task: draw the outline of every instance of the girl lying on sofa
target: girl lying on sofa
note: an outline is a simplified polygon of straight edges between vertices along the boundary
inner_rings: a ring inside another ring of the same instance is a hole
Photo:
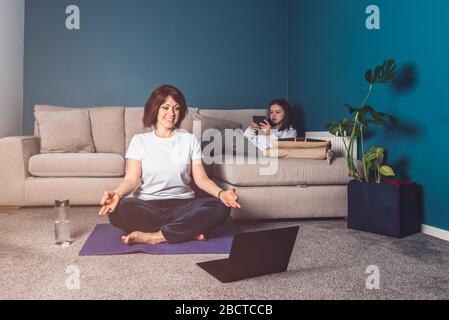
[[[297,131],[293,128],[292,112],[288,101],[284,99],[277,99],[271,102],[267,110],[267,119],[259,123],[253,123],[246,130],[244,135],[263,152],[263,156],[278,158],[299,158],[327,160],[330,165],[335,157],[331,149],[331,143],[327,141],[317,142],[281,141],[279,140],[296,140],[297,136]]]
[[[288,101],[284,99],[276,99],[270,103],[267,112],[267,119],[259,123],[253,123],[245,130],[244,135],[261,150],[264,151],[268,148],[273,148],[273,142],[281,139],[296,138],[298,132],[294,129],[293,124],[292,113],[290,105]]]

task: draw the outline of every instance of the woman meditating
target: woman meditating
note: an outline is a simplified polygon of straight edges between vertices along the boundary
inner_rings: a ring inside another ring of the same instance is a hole
[[[135,135],[130,142],[126,155],[126,170],[124,179],[113,192],[105,191],[101,201],[100,215],[108,215],[111,224],[123,230],[127,234],[122,237],[122,241],[128,245],[136,243],[156,244],[163,242],[175,243],[193,240],[205,240],[208,232],[221,225],[226,221],[232,208],[240,208],[237,195],[234,189],[224,190],[219,187],[208,177],[202,162],[202,155],[200,143],[194,135],[178,129],[188,111],[184,96],[176,87],[164,85],[157,88],[151,95],[144,108],[143,123],[145,127],[155,127],[152,132]],[[191,173],[197,186],[213,197],[199,198],[195,199],[195,194],[189,185],[191,181]],[[134,198],[124,198],[134,191]]]

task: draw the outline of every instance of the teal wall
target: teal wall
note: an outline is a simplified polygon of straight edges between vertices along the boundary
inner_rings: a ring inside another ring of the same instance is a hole
[[[382,63],[385,58],[395,58],[398,62],[402,81],[387,85],[375,87],[369,103],[375,108],[395,115],[401,120],[401,124],[393,134],[377,133],[376,138],[371,140],[370,144],[382,144],[389,151],[388,162],[392,164],[401,177],[415,180],[424,187],[424,223],[436,227],[449,230],[449,203],[447,194],[449,177],[449,150],[446,146],[449,129],[449,92],[447,88],[449,69],[449,39],[447,35],[449,28],[449,0],[378,0],[374,1],[354,0],[289,0],[289,65],[288,86],[289,98],[298,111],[302,109],[306,130],[322,130],[327,122],[338,120],[348,115],[343,104],[360,105],[368,87],[363,75],[367,69]],[[365,26],[365,8],[372,4],[379,6],[381,15],[381,29],[368,31]]]
[[[24,82],[24,132],[30,134],[33,129],[33,104],[44,104],[86,106],[117,105],[142,106],[154,88],[163,83],[173,84],[183,90],[189,105],[205,108],[263,108],[275,97],[287,97],[287,57],[288,43],[287,0],[47,0],[26,0]],[[81,12],[81,30],[71,31],[65,29],[66,7],[72,4],[78,5]]]

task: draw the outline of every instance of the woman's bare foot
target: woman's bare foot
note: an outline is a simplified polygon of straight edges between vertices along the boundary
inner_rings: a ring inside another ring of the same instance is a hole
[[[144,244],[153,244],[151,245],[162,243],[167,241],[163,235],[160,231],[156,233],[148,233],[136,231],[124,236],[120,237],[124,243],[128,245],[137,244],[139,243]],[[203,233],[199,235],[200,236],[195,237],[195,240],[203,241],[207,240]]]
[[[154,233],[147,233],[136,231],[124,236],[121,237],[122,241],[127,245],[142,243],[143,244],[156,244],[160,243],[165,242],[167,241],[163,235],[161,231]]]
[[[196,240],[203,241],[207,240],[204,234],[201,234],[194,239]]]

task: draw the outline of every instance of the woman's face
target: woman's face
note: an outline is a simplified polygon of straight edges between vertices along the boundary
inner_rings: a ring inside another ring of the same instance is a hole
[[[180,105],[169,95],[166,100],[163,102],[158,111],[157,124],[158,126],[162,126],[167,129],[174,129],[176,124],[177,124],[180,116]]]
[[[270,121],[275,125],[279,125],[283,121],[285,117],[285,113],[284,109],[280,106],[276,104],[275,104],[270,107],[269,114]]]

